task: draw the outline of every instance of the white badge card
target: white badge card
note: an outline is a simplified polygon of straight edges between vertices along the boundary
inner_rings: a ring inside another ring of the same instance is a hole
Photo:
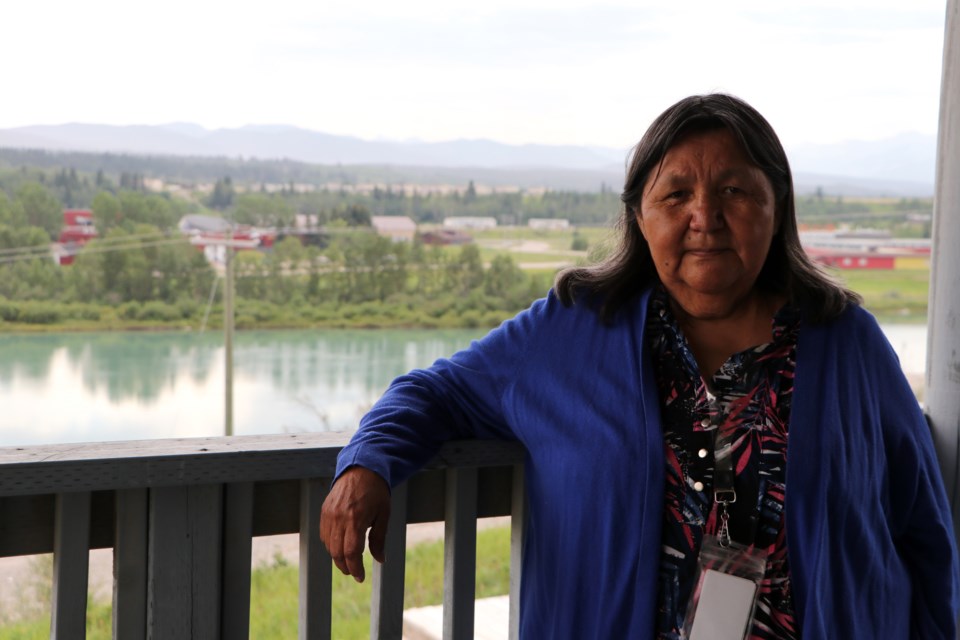
[[[731,541],[721,545],[716,536],[705,536],[702,543],[693,590],[688,604],[681,635],[684,640],[743,640],[751,628],[759,585],[764,575],[766,564],[766,553]]]
[[[757,585],[751,580],[724,573],[710,569],[704,572],[696,613],[689,635],[689,640],[742,640],[748,631],[752,617],[757,589]]]

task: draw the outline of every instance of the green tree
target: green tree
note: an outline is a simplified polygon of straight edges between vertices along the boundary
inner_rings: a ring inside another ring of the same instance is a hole
[[[17,193],[17,200],[24,212],[26,225],[43,228],[51,239],[57,238],[63,225],[63,208],[61,204],[46,187],[35,183],[27,183],[20,188]]]
[[[99,191],[92,201],[91,209],[93,214],[94,223],[100,234],[104,234],[121,223],[123,218],[120,202],[114,195],[107,191]]]
[[[10,249],[36,247],[48,247],[50,240],[45,230],[38,227],[19,226],[19,227],[6,224],[0,224],[0,248],[5,249]]]
[[[26,216],[19,202],[11,201],[6,193],[0,190],[0,224],[16,227],[26,226]]]
[[[228,176],[216,181],[213,191],[208,199],[208,205],[212,208],[220,210],[224,210],[232,205],[235,194],[232,179]]]
[[[524,275],[521,269],[517,266],[512,257],[506,254],[499,254],[492,259],[490,266],[484,276],[484,290],[487,295],[504,298],[509,297],[513,291],[524,285]]]
[[[293,226],[294,213],[289,204],[281,196],[273,196],[260,193],[248,193],[239,195],[234,199],[235,205],[233,216],[233,220],[240,224],[283,228]]]
[[[483,265],[478,247],[474,244],[463,245],[456,261],[449,264],[447,268],[451,270],[453,288],[462,294],[466,294],[482,285],[484,280],[484,272]]]

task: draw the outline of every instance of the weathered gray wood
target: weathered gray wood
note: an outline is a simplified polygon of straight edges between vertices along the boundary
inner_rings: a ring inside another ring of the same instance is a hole
[[[435,522],[444,520],[445,514],[444,506],[445,502],[446,480],[445,469],[430,469],[416,474],[409,479],[409,494],[412,498],[408,503],[408,524],[427,522]],[[478,518],[484,518],[509,515],[511,511],[511,490],[513,474],[512,464],[522,462],[522,456],[507,466],[478,467]],[[512,455],[508,460],[513,460]]]
[[[189,537],[188,487],[157,488],[151,491],[149,507],[148,583],[148,638],[159,640],[163,638],[191,638],[191,615],[192,611],[191,574],[192,552]]]
[[[55,511],[55,494],[42,495],[12,496],[0,498],[0,557],[49,553],[53,552]],[[91,493],[91,509],[90,548],[109,548],[113,546],[114,534],[114,495],[112,491],[99,491]]]
[[[85,637],[89,550],[90,512],[91,497],[89,492],[59,493],[56,498],[56,508],[54,543],[54,556],[50,637],[59,640],[70,640]]]
[[[223,550],[222,545],[223,510],[223,485],[201,485],[190,487],[188,491],[190,515],[189,520],[193,554],[192,579],[192,622],[193,638],[197,640],[208,639],[219,640],[222,599],[221,583]]]
[[[301,491],[302,478],[322,477],[341,447],[307,435],[248,437],[0,449],[0,556],[44,552],[54,549],[53,497],[42,490],[70,493],[78,487],[96,488],[88,514],[90,536],[86,546],[115,546],[119,637],[186,638],[243,637],[243,627],[229,625],[248,614],[249,605],[226,606],[249,597],[249,566],[244,579],[237,557],[249,556],[250,536],[302,531],[305,535],[307,637],[329,637],[329,614],[315,612],[329,607],[329,597],[316,592],[330,583],[330,564],[313,534],[316,524],[302,527],[302,508],[313,514],[323,497],[315,488]],[[452,548],[460,548],[465,531],[475,531],[472,518],[509,514],[513,466],[524,458],[523,448],[516,444],[467,441],[447,444],[425,473],[415,476],[410,485],[397,488],[393,495],[393,516],[386,547],[387,565],[373,567],[372,637],[401,636],[406,529],[403,522],[443,519],[447,486],[446,468],[468,467],[476,485],[471,517],[454,516],[471,521],[469,527],[456,526]],[[476,545],[471,541],[471,561],[454,560],[455,574],[467,567],[473,580]],[[237,482],[223,496],[219,481],[225,477]],[[455,494],[465,486],[458,480],[450,485]],[[328,578],[314,578],[318,564]],[[70,596],[87,593],[85,584]],[[4,479],[17,478],[14,486],[2,483]],[[300,497],[310,495],[305,507]]]
[[[113,638],[139,640],[146,637],[147,575],[148,541],[148,493],[146,489],[122,490],[116,493],[116,524],[113,573],[114,577],[112,621]]]
[[[447,470],[445,510],[443,626],[443,638],[448,639],[472,638],[474,634],[474,614],[476,561],[477,468],[453,468]]]
[[[158,640],[168,638],[188,638],[194,640],[212,640],[220,637],[221,511],[221,487],[217,485],[201,485],[189,487],[161,488],[152,491],[150,506],[150,531],[148,589],[148,637]]]
[[[399,639],[402,634],[403,606],[405,571],[406,531],[408,489],[407,484],[404,483],[393,489],[391,501],[391,513],[387,533],[384,553],[386,562],[382,565],[374,561],[372,574],[371,616],[370,635],[372,639],[387,640]]]
[[[83,491],[292,479],[333,476],[337,454],[348,438],[341,434],[280,434],[265,436],[240,436],[228,438],[207,438],[37,446],[33,447],[0,447],[0,496],[36,495],[66,491]],[[493,441],[448,442],[432,463],[431,467],[504,465],[522,461],[523,449],[519,444]]]
[[[254,505],[254,484],[248,482],[228,484],[224,488],[223,548],[223,596],[221,624],[223,638],[249,638],[249,615],[242,614],[250,610],[252,539],[252,528]]]
[[[960,0],[949,0],[947,4],[942,73],[936,188],[934,201],[931,279],[929,291],[928,340],[925,403],[941,468],[953,513],[955,533],[960,540]]]
[[[299,639],[304,640],[329,640],[331,635],[332,561],[319,537],[319,522],[321,506],[328,492],[329,479],[306,479],[301,482],[300,499],[299,568]]]
[[[511,527],[510,542],[510,579],[509,602],[509,618],[508,637],[512,640],[519,640],[520,606],[520,597],[522,577],[522,564],[523,546],[525,541],[527,518],[527,507],[525,485],[525,474],[524,465],[519,464],[514,467],[512,493]]]
[[[28,495],[22,496],[0,497],[0,557],[49,553],[53,550],[53,531],[54,495]],[[255,482],[254,490],[253,537],[295,533],[299,531],[299,479]],[[410,479],[409,495],[416,497],[408,503],[408,523],[433,522],[444,520],[445,470],[435,469],[418,474]],[[478,469],[478,518],[510,515],[512,467],[498,466]],[[114,514],[114,493],[110,491],[97,491],[92,494],[91,525],[91,548],[109,548],[113,546],[115,521]]]

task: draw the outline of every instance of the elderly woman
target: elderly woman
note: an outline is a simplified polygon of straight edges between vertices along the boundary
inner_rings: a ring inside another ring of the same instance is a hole
[[[748,104],[724,94],[684,98],[657,117],[633,152],[623,194],[620,247],[602,264],[564,271],[549,295],[462,352],[396,379],[339,457],[338,477],[323,508],[320,534],[340,570],[363,580],[361,556],[368,527],[371,554],[381,561],[391,488],[422,466],[446,439],[481,437],[519,440],[525,447],[529,512],[521,602],[521,636],[530,638],[723,638],[715,620],[740,606],[748,615],[731,637],[842,639],[954,638],[958,603],[958,568],[951,519],[925,419],[877,322],[859,306],[859,298],[812,265],[799,244],[791,173],[781,144],[767,121]],[[746,557],[759,569],[752,578],[724,568]],[[734,561],[709,562],[719,545]],[[723,598],[741,592],[739,580],[749,586],[733,607]],[[713,568],[725,579],[707,584]]]

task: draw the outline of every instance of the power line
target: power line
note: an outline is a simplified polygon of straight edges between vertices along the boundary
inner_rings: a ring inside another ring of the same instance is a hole
[[[99,237],[94,238],[99,244],[122,243],[128,242],[132,240],[156,238],[161,237],[170,237],[170,231],[158,231],[147,233],[108,237],[103,238]],[[0,256],[46,250],[49,251],[49,245],[34,245],[30,246],[0,249]]]
[[[145,242],[139,241],[126,244],[114,244],[106,246],[95,245],[83,247],[83,254],[106,253],[117,251],[125,251],[136,250],[151,247],[179,244],[190,244],[185,238],[167,238],[151,242]],[[0,264],[7,264],[20,261],[37,259],[56,256],[49,246],[34,247],[32,253],[25,252],[16,255],[0,256]]]

